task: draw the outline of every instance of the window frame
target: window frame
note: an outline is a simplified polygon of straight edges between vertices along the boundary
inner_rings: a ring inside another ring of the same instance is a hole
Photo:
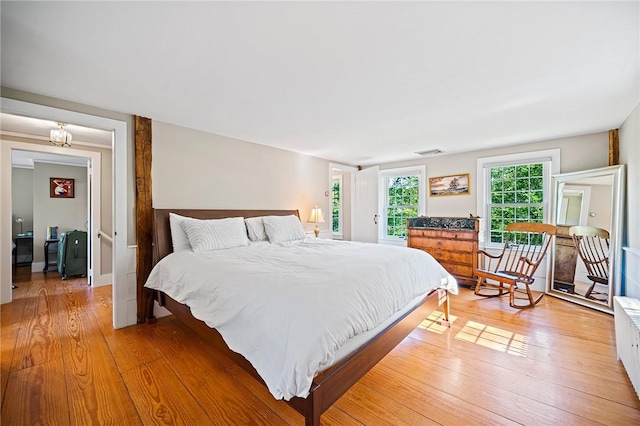
[[[388,202],[387,179],[402,176],[418,176],[418,215],[424,215],[426,211],[426,166],[423,165],[419,166],[414,166],[390,169],[382,170],[379,173],[379,210],[380,212],[378,225],[379,243],[392,244],[406,246],[406,237],[389,236],[386,232],[387,228],[386,224],[388,219],[387,214]]]
[[[332,175],[331,182],[331,203],[332,217],[331,223],[332,237],[335,239],[343,239],[343,227],[344,223],[343,218],[343,207],[344,201],[343,197],[344,193],[343,188],[343,175]],[[339,199],[340,201],[338,207],[338,232],[333,231],[333,208],[334,210],[333,201],[333,186],[336,181],[338,181],[339,187]]]
[[[491,218],[490,214],[491,200],[491,183],[490,168],[495,167],[513,166],[536,163],[543,163],[543,223],[551,223],[552,185],[552,176],[560,173],[560,149],[544,150],[477,158],[477,178],[478,186],[476,215],[480,216],[479,243],[481,247],[498,249],[503,247],[503,243],[492,243],[490,237]]]

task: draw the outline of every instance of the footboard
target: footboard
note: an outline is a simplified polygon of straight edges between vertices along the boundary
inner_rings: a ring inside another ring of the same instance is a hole
[[[305,416],[305,426],[318,426],[320,422],[320,415],[325,411],[362,377],[390,352],[435,310],[442,306],[445,321],[449,321],[449,292],[443,289],[437,289],[425,297],[420,305],[396,321],[348,357],[326,371],[317,376],[312,385],[309,396],[305,399],[299,398],[294,398],[288,403]]]

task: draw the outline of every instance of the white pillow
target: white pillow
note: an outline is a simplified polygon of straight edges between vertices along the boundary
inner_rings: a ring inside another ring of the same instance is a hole
[[[288,241],[298,240],[306,238],[305,232],[298,217],[294,215],[289,215],[287,216],[267,216],[263,217],[264,228],[270,242],[273,243],[278,243]]]
[[[247,236],[244,218],[240,217],[235,218],[217,219],[207,220],[187,219],[182,222],[182,226],[187,235],[191,247],[194,252],[200,252],[230,248],[249,245],[249,241]]]
[[[190,244],[186,233],[182,226],[183,221],[190,218],[173,213],[169,213],[169,218],[171,235],[173,248],[173,252],[177,252],[185,250],[191,250],[191,244]]]
[[[258,241],[267,241],[268,239],[264,226],[263,221],[263,217],[255,217],[251,218],[244,218],[248,234],[249,240],[253,242]]]

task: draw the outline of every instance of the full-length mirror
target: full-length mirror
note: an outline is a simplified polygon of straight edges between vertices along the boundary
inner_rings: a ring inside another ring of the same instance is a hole
[[[554,188],[552,211],[554,224],[558,227],[552,251],[551,271],[547,286],[547,292],[551,295],[583,305],[611,313],[613,308],[613,295],[620,295],[621,275],[621,264],[622,224],[624,180],[624,164],[579,172],[561,174],[553,176]]]

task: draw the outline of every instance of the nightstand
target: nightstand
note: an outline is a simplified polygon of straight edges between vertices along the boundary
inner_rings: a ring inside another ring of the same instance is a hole
[[[17,234],[15,241],[16,246],[14,254],[14,266],[22,266],[31,265],[33,261],[33,236],[31,235]]]

